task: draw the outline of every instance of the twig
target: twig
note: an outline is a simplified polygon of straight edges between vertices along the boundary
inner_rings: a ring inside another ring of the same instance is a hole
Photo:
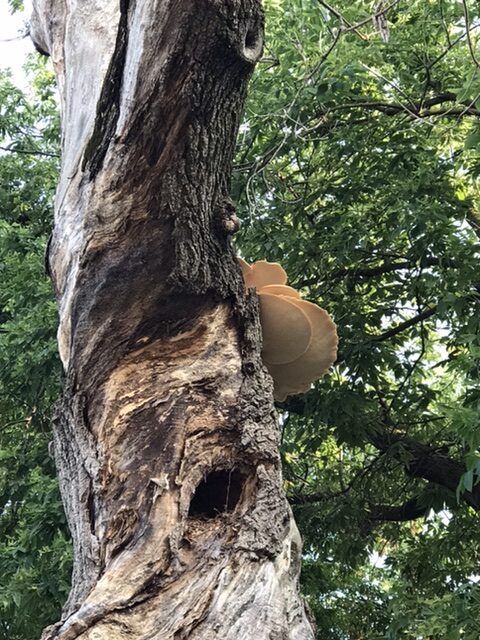
[[[371,336],[371,340],[377,342],[382,342],[391,338],[406,330],[411,327],[423,322],[425,320],[434,315],[438,309],[438,305],[433,305],[417,315],[401,323],[387,331],[377,336]]]
[[[42,156],[59,158],[61,155],[53,153],[37,150],[28,150],[24,149],[12,148],[0,146],[0,150],[6,152],[23,154],[30,155],[38,155]]]
[[[438,266],[446,266],[450,268],[459,268],[459,264],[455,260],[447,258],[443,259],[433,257],[420,260],[420,264],[413,261],[409,261],[386,264],[375,267],[362,269],[358,268],[348,268],[340,269],[327,275],[329,280],[347,277],[352,277],[359,278],[364,277],[369,278],[400,270],[413,269],[419,266],[423,267]]]
[[[416,109],[416,105],[408,95],[394,82],[390,80],[374,69],[363,63],[360,63],[360,65],[375,77],[385,82],[394,89],[394,90],[405,98],[414,110]],[[407,107],[404,108],[416,117],[418,115],[414,112],[411,112]]]
[[[321,55],[320,59],[309,74],[304,79],[304,84],[308,83],[308,82],[317,72],[325,62],[328,58],[334,49],[338,42],[343,31],[339,28],[334,36],[331,44],[325,52]]]
[[[26,32],[20,34],[17,36],[10,38],[0,39],[0,43],[5,43],[12,42],[20,40],[27,38],[30,34],[29,30],[24,31]]]
[[[465,21],[467,41],[471,57],[473,61],[477,68],[480,68],[480,64],[476,57],[473,44],[471,39],[470,26],[469,14],[467,5],[466,0],[462,0],[463,10]]]
[[[386,7],[377,11],[372,15],[357,23],[351,27],[345,30],[346,32],[355,29],[357,29],[372,21],[372,19],[377,19],[381,16],[386,14],[389,10],[395,7],[401,0],[395,0]]]
[[[341,22],[342,26],[342,31],[347,31],[343,28],[343,24],[347,25],[349,31],[351,30],[355,32],[363,41],[368,39],[357,29],[355,25],[353,25],[348,21],[345,18],[340,12],[324,0],[317,0],[317,2],[331,13]]]

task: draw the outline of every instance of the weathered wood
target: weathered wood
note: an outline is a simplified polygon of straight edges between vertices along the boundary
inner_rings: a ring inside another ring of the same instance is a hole
[[[258,0],[36,0],[30,32],[38,48],[52,55],[61,96],[63,156],[49,264],[59,304],[59,348],[66,372],[66,388],[54,417],[55,456],[75,554],[72,590],[61,622],[45,631],[44,640],[162,640],[199,639],[311,640],[314,634],[297,589],[301,542],[282,489],[277,420],[273,409],[271,382],[261,362],[257,300],[246,296],[229,237],[238,224],[228,190],[233,150],[248,79],[262,51],[263,19]]]

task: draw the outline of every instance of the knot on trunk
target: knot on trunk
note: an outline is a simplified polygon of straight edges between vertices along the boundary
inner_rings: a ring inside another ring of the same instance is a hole
[[[236,209],[232,200],[227,196],[218,202],[215,216],[221,231],[228,235],[234,235],[240,228],[240,221],[236,214]]]

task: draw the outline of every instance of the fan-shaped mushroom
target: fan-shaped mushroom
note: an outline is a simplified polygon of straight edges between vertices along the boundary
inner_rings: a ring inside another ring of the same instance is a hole
[[[302,309],[294,303],[298,300],[259,291],[260,305],[260,319],[262,327],[263,343],[262,356],[265,362],[278,365],[289,363],[295,360],[304,354],[310,345],[312,334],[312,326],[308,317]]]
[[[247,288],[256,288],[259,297],[260,319],[262,327],[263,343],[262,357],[274,381],[274,397],[280,401],[285,400],[286,396],[306,392],[314,381],[322,376],[336,359],[337,337],[335,325],[326,311],[314,304],[301,299],[300,294],[294,289],[286,285],[287,276],[280,264],[262,261],[249,265],[239,258],[245,283]]]

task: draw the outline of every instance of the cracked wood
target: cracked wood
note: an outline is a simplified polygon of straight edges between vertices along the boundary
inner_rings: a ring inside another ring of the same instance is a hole
[[[57,403],[53,423],[56,460],[65,508],[74,543],[72,589],[61,620],[44,632],[43,640],[201,640],[214,637],[265,640],[313,640],[314,631],[298,591],[301,542],[282,488],[278,426],[273,406],[271,381],[262,364],[257,299],[245,294],[230,237],[239,225],[228,192],[236,134],[249,78],[263,47],[263,18],[259,0],[35,0],[30,33],[38,49],[51,55],[57,76],[62,110],[63,156],[48,263],[59,305],[59,350],[67,374],[63,398]],[[208,506],[209,492],[219,492]]]

